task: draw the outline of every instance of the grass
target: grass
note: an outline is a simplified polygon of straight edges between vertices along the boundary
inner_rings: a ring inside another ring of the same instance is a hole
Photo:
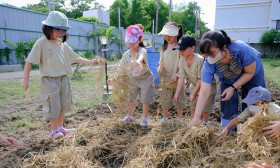
[[[0,134],[13,135],[24,130],[38,127],[43,121],[43,116],[41,112],[40,89],[40,76],[30,78],[29,90],[29,94],[30,100],[28,101],[25,100],[25,93],[21,87],[22,79],[16,79],[4,80],[0,81],[0,123],[1,125],[0,130]],[[93,69],[86,72],[84,71],[79,72],[79,79],[71,79],[72,75],[69,75],[70,83],[72,90],[73,101],[72,112],[65,114],[68,115],[73,114],[80,110],[90,108],[102,102],[103,86],[105,83],[105,77],[102,77],[102,79],[98,79],[98,75],[102,72],[98,69]]]
[[[263,60],[263,64],[265,71],[265,76],[272,81],[279,87],[280,87],[280,80],[279,76],[280,72],[280,58],[263,58],[265,59],[261,59]]]

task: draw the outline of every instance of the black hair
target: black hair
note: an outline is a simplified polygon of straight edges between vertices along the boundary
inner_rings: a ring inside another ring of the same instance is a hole
[[[142,42],[139,43],[139,46],[145,48],[143,41],[140,40],[142,39],[142,35],[141,37],[140,35],[139,40],[140,41]]]
[[[179,31],[177,37],[177,43],[179,40],[183,35],[184,34],[182,26],[178,24],[175,22],[168,22],[164,25],[173,25],[179,28]],[[161,50],[165,51],[167,48],[168,44],[166,40],[164,40],[163,49]]]
[[[221,30],[219,31],[210,31],[203,35],[203,36],[199,45],[200,52],[203,54],[210,54],[210,48],[213,46],[219,48],[221,51],[224,50],[224,46],[226,46],[230,44],[231,43],[231,39],[228,36],[225,31]]]
[[[48,40],[51,40],[51,34],[54,28],[50,26],[44,25],[42,26],[42,30],[44,34]],[[61,37],[61,41],[64,42],[68,39],[68,34],[66,34],[66,35]]]

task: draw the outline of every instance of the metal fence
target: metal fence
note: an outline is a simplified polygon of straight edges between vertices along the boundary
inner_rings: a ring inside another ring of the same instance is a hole
[[[25,42],[40,38],[43,34],[41,28],[42,30],[42,21],[46,19],[48,14],[14,7],[5,5],[0,5],[0,49],[7,47],[3,40],[7,40],[16,43],[19,41]],[[67,42],[73,49],[75,51],[80,51],[91,50],[96,55],[102,55],[101,50],[101,46],[99,42],[97,37],[89,38],[89,32],[92,32],[98,28],[102,26],[106,28],[110,26],[105,26],[97,23],[93,23],[81,21],[69,18],[69,24],[71,28],[69,31],[69,38]],[[121,56],[123,52],[129,48],[126,44],[120,47],[118,44],[114,43],[107,46],[110,50],[110,54],[113,54],[117,56]],[[144,33],[143,38],[148,40],[153,41],[156,50],[162,46],[163,42],[163,37],[159,36],[154,36],[154,39],[152,34]],[[121,39],[125,39],[125,29],[121,27],[119,31],[118,28],[114,29],[112,33],[120,34]],[[14,50],[10,55],[10,62],[5,64],[18,64],[19,62],[16,57]],[[4,59],[2,56],[0,59]]]

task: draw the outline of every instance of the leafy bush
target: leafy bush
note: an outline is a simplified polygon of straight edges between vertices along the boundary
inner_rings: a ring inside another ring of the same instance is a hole
[[[20,41],[16,42],[18,43],[14,43],[12,42],[7,40],[3,40],[3,42],[7,44],[8,48],[11,49],[15,50],[17,59],[19,60],[21,65],[23,66],[21,67],[24,67],[26,56],[27,58],[28,54],[32,48],[35,43],[37,39],[32,39],[34,40],[24,42]]]
[[[280,50],[280,32],[278,30],[274,29],[270,29],[269,31],[264,32],[260,39],[260,43],[269,48],[269,55],[275,56],[276,55],[280,53],[278,53]]]
[[[91,16],[93,17],[82,17],[84,16],[77,18],[77,20],[85,21],[90,22],[96,22],[100,23],[100,21],[97,17]]]

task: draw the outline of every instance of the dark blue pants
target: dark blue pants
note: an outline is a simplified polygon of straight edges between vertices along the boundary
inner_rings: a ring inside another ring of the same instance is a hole
[[[238,94],[239,93],[235,92],[230,100],[226,101],[220,101],[221,113],[222,113],[221,120],[221,125],[223,129],[227,124],[228,124],[231,119],[238,115],[238,104],[239,106]],[[241,96],[243,100],[247,95],[250,89],[254,87],[260,86],[265,87],[265,85],[264,81],[258,84],[257,85],[249,82],[242,86],[241,91]],[[230,85],[223,82],[220,82],[220,85],[221,95],[225,89],[229,87],[230,87]],[[242,112],[247,106],[247,104],[243,103],[242,104]]]

